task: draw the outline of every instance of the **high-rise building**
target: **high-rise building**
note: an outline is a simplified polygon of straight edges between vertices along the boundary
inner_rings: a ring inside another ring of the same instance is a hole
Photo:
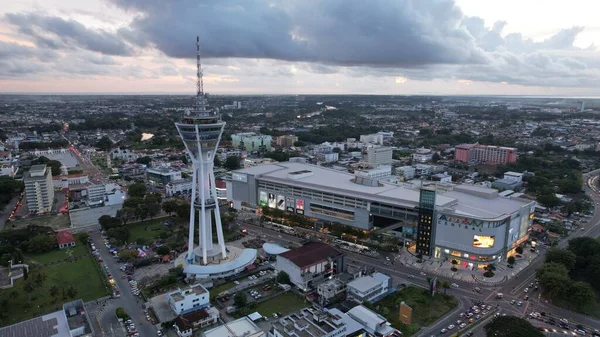
[[[247,132],[243,133],[239,133],[231,135],[232,141],[232,147],[237,148],[250,152],[261,151],[270,151],[272,142],[272,136],[268,135],[260,135],[253,132]]]
[[[374,167],[377,167],[381,165],[390,165],[392,162],[392,147],[382,147],[370,146],[367,150],[368,163]]]
[[[214,157],[225,126],[216,110],[208,109],[203,87],[199,48],[199,38],[197,38],[197,92],[195,106],[191,111],[187,111],[181,122],[174,123],[177,129],[192,162],[192,183],[188,248],[185,258],[184,272],[195,275],[201,278],[224,277],[240,271],[256,259],[256,250],[248,249],[238,252],[238,248],[230,247],[236,252],[229,256],[225,244],[219,208],[217,188],[213,169]],[[198,246],[194,247],[195,226],[198,226]],[[217,231],[217,244],[213,243],[213,230]],[[211,223],[214,217],[215,224]]]
[[[24,178],[24,182],[27,202],[30,213],[43,213],[50,212],[52,208],[54,196],[51,168],[45,165],[33,165],[28,172],[25,173]]]
[[[488,145],[472,144],[463,144],[455,146],[455,160],[461,162],[472,164],[476,164],[481,163],[494,165],[497,164],[515,163],[517,159],[517,149],[510,147],[504,147]]]

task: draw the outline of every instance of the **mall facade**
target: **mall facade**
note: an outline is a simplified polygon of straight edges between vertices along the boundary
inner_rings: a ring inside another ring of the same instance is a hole
[[[228,183],[234,207],[239,209],[245,205],[260,209],[266,207],[326,221],[336,222],[366,231],[373,230],[375,218],[382,218],[396,225],[402,233],[402,237],[416,243],[416,253],[444,260],[455,260],[466,268],[480,268],[494,261],[505,261],[508,256],[513,255],[516,247],[527,240],[529,227],[533,219],[534,201],[517,198],[506,198],[499,195],[497,190],[475,185],[436,184],[432,182],[421,182],[393,184],[301,162],[290,161],[274,164],[267,164],[234,171]]]

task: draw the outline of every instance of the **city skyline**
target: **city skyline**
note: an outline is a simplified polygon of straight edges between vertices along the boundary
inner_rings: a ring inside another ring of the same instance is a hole
[[[130,0],[94,0],[83,3],[68,1],[40,4],[35,1],[23,1],[5,6],[0,11],[0,93],[158,93],[191,94],[195,78],[194,62],[188,41],[199,34],[204,58],[204,79],[214,94],[297,94],[494,95],[593,96],[600,83],[600,29],[592,18],[600,5],[586,1],[548,2],[541,9],[537,2],[460,0],[452,1],[396,1],[354,2],[324,1],[318,6],[308,6],[300,2],[271,3],[260,1],[221,4],[209,2],[194,3],[178,2],[167,4],[160,1],[139,2]]]

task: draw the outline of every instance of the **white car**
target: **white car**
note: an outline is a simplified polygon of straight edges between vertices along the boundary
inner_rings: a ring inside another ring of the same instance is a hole
[[[455,288],[459,288],[458,284],[454,283],[452,283],[451,286]]]
[[[466,323],[462,323],[458,326],[462,329],[464,328],[468,325]]]
[[[448,330],[451,330],[455,328],[455,325],[452,324],[448,326]]]
[[[441,334],[443,334],[447,332],[447,330],[448,329],[445,328],[441,329],[440,333],[441,331]]]
[[[237,281],[234,281],[235,286],[236,285],[239,285],[240,283],[240,282],[236,280]]]

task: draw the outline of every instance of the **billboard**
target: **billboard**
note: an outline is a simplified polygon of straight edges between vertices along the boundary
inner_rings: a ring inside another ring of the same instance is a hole
[[[286,207],[285,202],[285,197],[282,195],[278,195],[277,198],[276,205],[277,209],[284,210],[285,210]]]
[[[304,200],[298,199],[296,201],[296,213],[300,214],[304,214]]]
[[[287,197],[286,200],[286,210],[290,212],[294,212],[295,210],[295,199],[293,198]]]
[[[263,191],[260,191],[259,194],[259,205],[263,207],[269,206],[267,201],[268,197],[267,198],[267,193]]]
[[[268,192],[268,197],[267,204],[268,202],[268,207],[272,208],[276,208],[276,198],[275,194],[269,193]]]
[[[438,281],[437,277],[434,277],[429,281],[430,285],[429,283],[430,288],[430,292],[431,296],[434,296],[437,290],[437,281]]]
[[[495,242],[495,238],[494,236],[474,235],[473,240],[473,245],[474,247],[483,248],[491,248],[493,247]]]
[[[399,315],[399,319],[403,324],[410,325],[412,320],[412,308],[409,306],[403,301],[402,301],[400,306]]]

